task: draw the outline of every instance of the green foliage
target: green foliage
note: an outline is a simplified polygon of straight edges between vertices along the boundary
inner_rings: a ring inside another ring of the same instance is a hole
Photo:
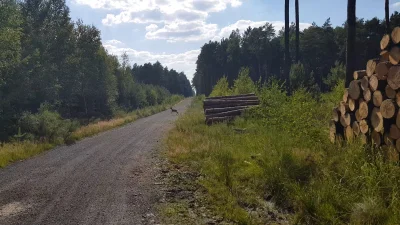
[[[337,61],[336,63],[335,61],[335,66],[331,68],[330,72],[326,78],[324,79],[324,83],[329,87],[332,89],[333,88],[341,81],[345,79],[346,71],[346,70],[345,66]]]
[[[233,93],[236,94],[244,94],[253,93],[256,91],[256,87],[252,79],[250,78],[249,73],[249,68],[242,68],[239,73],[238,77],[234,82]]]
[[[79,127],[79,123],[68,120],[64,120],[58,113],[50,110],[47,105],[43,104],[39,109],[38,113],[34,114],[27,112],[23,114],[19,121],[19,125],[22,131],[23,132],[29,134],[34,137],[38,140],[47,142],[58,143],[63,143],[66,138],[76,129]]]
[[[213,90],[210,95],[211,97],[216,96],[228,96],[232,94],[232,90],[229,88],[229,84],[227,79],[225,76],[221,78],[214,87]]]

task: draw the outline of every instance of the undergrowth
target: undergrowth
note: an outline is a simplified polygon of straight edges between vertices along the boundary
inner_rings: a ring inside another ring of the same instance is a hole
[[[166,141],[168,147],[167,154],[170,161],[176,164],[183,164],[200,173],[199,183],[207,190],[208,202],[215,212],[232,222],[240,224],[260,224],[250,211],[267,201],[271,201],[284,212],[290,214],[292,224],[400,224],[400,169],[398,165],[386,161],[384,150],[370,148],[361,144],[358,140],[352,143],[330,144],[328,137],[328,123],[332,107],[339,101],[343,87],[342,82],[330,93],[320,95],[316,98],[306,90],[300,89],[288,97],[278,83],[272,83],[254,90],[261,99],[261,105],[247,111],[244,117],[236,119],[232,124],[218,124],[207,127],[204,123],[204,114],[202,108],[202,97],[197,97],[188,112],[177,120],[175,129],[171,131]],[[245,132],[238,132],[234,128],[241,128]],[[220,94],[220,90],[213,91]],[[223,87],[223,91],[229,90]]]
[[[48,124],[52,126],[44,126],[40,125],[40,131],[45,134],[50,133],[50,137],[54,136],[53,134],[58,134],[62,129],[62,135],[58,138],[45,138],[41,140],[36,140],[32,138],[27,139],[25,136],[31,136],[29,135],[16,135],[21,137],[14,140],[8,143],[0,143],[0,168],[4,167],[13,162],[26,159],[53,148],[58,145],[63,144],[72,144],[81,139],[92,136],[105,131],[133,122],[138,119],[152,115],[167,109],[172,105],[180,101],[183,97],[174,95],[162,104],[154,106],[150,106],[127,113],[121,113],[114,118],[106,121],[99,121],[83,126],[68,134],[64,130],[64,126],[56,126],[60,123],[58,119],[49,120],[49,116],[43,119],[43,123],[39,123],[36,121],[42,121],[35,118],[28,120],[40,124]],[[56,116],[46,111],[46,113],[51,115],[50,119]],[[32,117],[32,115],[27,115],[27,117]],[[57,125],[54,121],[58,121]],[[30,127],[34,127],[32,124]]]

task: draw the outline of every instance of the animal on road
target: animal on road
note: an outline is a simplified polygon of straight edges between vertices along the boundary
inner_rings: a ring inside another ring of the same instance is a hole
[[[171,107],[170,106],[171,112],[172,113],[174,113],[175,112],[178,116],[179,114],[177,110]]]

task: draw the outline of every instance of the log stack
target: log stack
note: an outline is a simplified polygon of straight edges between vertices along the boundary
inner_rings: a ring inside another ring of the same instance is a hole
[[[349,86],[344,92],[342,100],[332,111],[332,119],[330,123],[330,138],[333,143],[340,137],[350,141],[359,135],[366,143],[368,141],[377,146],[385,146],[392,147],[400,151],[400,111],[399,113],[400,100],[400,27],[396,27],[393,31],[391,35],[385,35],[382,39],[380,45],[382,51],[377,59],[372,59],[367,62],[365,70],[355,71],[353,77],[354,79]]]
[[[253,93],[249,94],[230,96],[225,96],[211,97],[207,98],[203,101],[203,105],[204,111],[206,118],[206,124],[209,125],[220,122],[229,121],[233,120],[235,117],[239,116],[243,113],[245,109],[252,106],[256,106],[260,104],[258,97]]]

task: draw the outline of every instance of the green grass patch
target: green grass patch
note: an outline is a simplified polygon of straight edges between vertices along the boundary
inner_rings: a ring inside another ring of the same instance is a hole
[[[398,164],[387,162],[385,158],[386,152],[382,149],[373,149],[362,145],[358,140],[352,143],[330,144],[328,137],[328,123],[331,110],[335,103],[339,102],[343,85],[338,85],[332,93],[315,96],[304,90],[298,90],[289,97],[284,93],[279,85],[273,83],[256,91],[261,101],[261,106],[248,110],[243,117],[235,120],[233,124],[220,124],[209,126],[204,125],[204,114],[202,109],[201,98],[197,98],[187,113],[179,118],[176,123],[176,128],[171,131],[167,139],[167,155],[172,163],[183,164],[201,173],[198,181],[207,191],[207,199],[211,208],[226,219],[238,224],[260,224],[259,217],[252,212],[267,202],[273,202],[281,211],[290,214],[291,222],[295,224],[400,224],[400,168]],[[238,133],[232,128],[245,128],[245,133]]]

